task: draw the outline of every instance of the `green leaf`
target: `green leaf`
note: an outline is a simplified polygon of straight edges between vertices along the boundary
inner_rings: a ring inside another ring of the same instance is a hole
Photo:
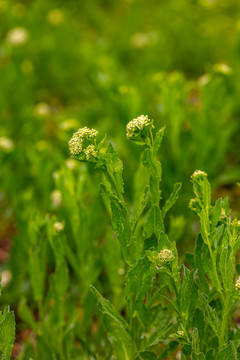
[[[201,294],[203,299],[204,299],[205,305],[205,317],[215,334],[220,340],[220,324],[219,320],[217,316],[216,310],[211,307],[208,302],[209,301],[207,296],[205,294]]]
[[[144,150],[142,159],[143,163],[144,166],[149,170],[150,174],[153,178],[158,178],[156,179],[161,180],[162,173],[162,169],[161,164],[153,155],[152,151],[148,148]]]
[[[208,286],[205,280],[204,266],[203,263],[204,263],[206,258],[202,258],[203,250],[204,246],[205,248],[206,246],[202,239],[201,234],[199,234],[196,239],[196,242],[194,254],[194,260],[195,268],[199,269],[198,270],[198,276],[200,280],[201,284],[201,288],[205,294],[208,290]]]
[[[197,270],[195,270],[189,271],[183,264],[182,266],[182,272],[183,276],[181,292],[181,302],[180,300],[181,307],[181,311],[184,322],[184,327],[185,327],[187,331],[188,329],[191,325],[192,320],[194,316],[195,311],[198,300],[198,289],[195,278],[196,278]],[[194,350],[197,351],[197,349]]]
[[[215,349],[209,349],[211,350],[207,351],[205,358],[206,356],[206,360],[215,360],[216,356],[215,358]]]
[[[59,265],[58,263],[56,271],[54,275],[54,283],[56,292],[58,299],[62,300],[65,298],[68,287],[69,281],[68,267],[63,259]]]
[[[202,352],[200,353],[193,352],[192,355],[192,360],[205,360],[205,356]]]
[[[15,337],[15,319],[14,314],[11,310],[10,312],[8,306],[4,311],[3,315],[0,320],[0,351],[5,355],[1,358],[5,360],[10,360],[11,355],[11,351],[14,343]]]
[[[124,191],[124,186],[122,174],[123,169],[123,165],[122,162],[119,157],[117,151],[116,151],[111,143],[109,143],[108,146],[106,153],[107,155],[105,159],[106,159],[106,165],[108,169],[112,172],[120,191],[122,194]]]
[[[156,156],[161,145],[162,141],[164,135],[165,127],[161,128],[155,135],[155,136],[153,148],[154,155]]]
[[[122,360],[127,360],[131,358],[129,353],[130,351],[130,344],[131,338],[129,333],[128,326],[121,316],[117,312],[111,303],[107,300],[103,298],[101,294],[97,291],[95,287],[91,286],[90,287],[91,290],[98,302],[98,306],[100,310],[105,316],[104,323],[108,333],[109,340],[112,344],[114,348],[117,355],[117,359]]]
[[[209,220],[207,216],[207,214],[205,210],[201,210],[200,214],[198,215],[200,216],[201,232],[202,237],[205,243],[208,244],[209,242],[209,235],[210,229]]]
[[[141,351],[140,353],[139,351],[138,357],[135,359],[140,360],[156,360],[157,358],[156,354],[154,352],[150,351]]]
[[[146,222],[144,228],[144,236],[145,238],[149,238],[154,232],[158,239],[161,231],[164,231],[164,225],[161,211],[157,205],[153,205],[150,210],[148,214]]]
[[[225,247],[222,250],[220,257],[220,268],[223,285],[226,292],[231,292],[233,288],[234,267],[234,260],[233,256],[232,247],[229,245]]]
[[[146,318],[146,314],[144,310],[144,304],[143,302],[147,292],[152,287],[154,275],[157,271],[156,267],[154,267],[147,257],[139,259],[137,263],[133,268],[129,270],[127,277],[126,286],[126,296],[128,307],[128,311],[131,315],[131,311],[132,303],[134,303],[135,310],[135,314],[143,324],[147,325],[149,318]]]
[[[107,190],[106,186],[102,184],[101,186],[101,190],[104,194],[104,195],[108,197],[110,201],[112,217],[112,228],[118,239],[122,249],[125,261],[129,264],[131,263],[130,251],[131,243],[131,231],[130,216],[127,208],[125,204],[121,201],[114,195]]]
[[[45,256],[45,243],[43,242],[39,242],[41,243],[37,243],[29,248],[29,269],[30,277],[34,295],[35,300],[38,301],[42,299],[44,294],[45,274],[46,261]]]
[[[233,341],[235,342],[230,342],[230,344],[228,345],[217,354],[216,360],[234,360],[238,359],[237,349],[239,346],[239,341]]]
[[[222,199],[220,198],[215,202],[215,206],[212,208],[210,216],[211,228],[214,229],[215,229],[219,221],[220,221],[222,209]]]
[[[196,328],[194,328],[192,332],[192,351],[196,353],[200,352],[199,351],[199,346],[200,348],[199,342],[199,338],[198,329]]]
[[[162,213],[162,217],[164,218],[166,214],[173,205],[174,205],[178,198],[178,194],[182,186],[182,184],[180,183],[176,183],[174,186],[174,188],[169,198],[166,202],[164,206],[163,205]]]
[[[38,326],[34,318],[33,312],[32,311],[28,306],[25,298],[23,298],[20,303],[18,309],[18,313],[22,320],[26,322],[34,330],[36,334],[38,330]]]

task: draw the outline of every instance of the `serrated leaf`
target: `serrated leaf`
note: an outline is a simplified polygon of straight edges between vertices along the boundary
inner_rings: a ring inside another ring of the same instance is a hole
[[[148,149],[148,148],[144,150],[142,160],[143,161],[143,165],[149,170],[151,176],[158,179],[159,180],[161,180],[162,172],[161,164],[154,156],[153,158],[153,154],[150,149]]]
[[[192,355],[192,360],[205,360],[205,356],[202,352],[200,353],[193,352]]]
[[[118,239],[122,249],[123,254],[125,261],[129,264],[131,263],[130,250],[131,244],[132,246],[131,239],[131,230],[130,217],[126,205],[116,197],[116,196],[109,192],[107,188],[102,183],[101,187],[101,191],[105,194],[104,195],[108,197],[110,201],[112,217],[112,228]]]
[[[128,326],[121,316],[118,313],[112,304],[99,293],[95,287],[89,286],[92,292],[98,302],[98,306],[101,312],[105,315],[105,319],[104,323],[108,333],[109,340],[112,344],[116,352],[118,360],[123,360],[130,359],[129,350],[130,352],[130,344],[131,338],[129,333]]]
[[[199,338],[198,329],[196,328],[194,328],[192,332],[192,351],[196,353],[200,352],[199,351],[199,346],[200,348],[199,342]]]
[[[215,334],[220,340],[220,327],[219,320],[217,316],[216,310],[211,307],[208,302],[208,298],[205,294],[201,294],[203,299],[204,299],[205,305],[205,317]]]
[[[184,325],[187,330],[190,325],[191,327],[191,322],[194,316],[195,311],[198,300],[198,288],[195,279],[197,272],[197,270],[195,270],[189,271],[183,264],[182,269],[183,277],[181,291],[181,302],[180,300],[181,307],[181,311],[184,322]],[[194,350],[197,351],[197,349]]]
[[[145,311],[143,301],[145,297],[148,290],[152,287],[154,274],[157,272],[156,268],[150,262],[147,257],[145,257],[138,260],[137,264],[128,272],[126,284],[126,297],[128,308],[129,313],[131,313],[132,300],[134,302],[135,308],[135,314],[143,324],[147,325],[146,323],[148,319],[145,315],[147,315]]]
[[[222,209],[222,199],[220,198],[215,202],[215,206],[212,208],[210,216],[211,228],[214,229],[215,229],[217,225],[220,220]]]
[[[106,153],[109,156],[106,156],[106,160],[107,166],[112,172],[121,193],[125,192],[124,191],[124,186],[122,174],[123,169],[123,165],[122,162],[119,157],[117,151],[116,151],[111,143],[109,143],[108,146]]]
[[[236,343],[234,342],[232,342],[228,345],[217,354],[216,359],[217,360],[234,360],[238,359],[237,354],[237,350],[233,343]],[[236,344],[238,349],[239,345],[239,341],[237,341],[238,344]]]
[[[220,255],[220,269],[223,285],[226,292],[231,292],[233,288],[234,265],[234,260],[232,252],[232,247],[229,245],[222,249],[222,251]]]
[[[165,127],[161,128],[155,135],[155,136],[153,148],[154,154],[157,155],[157,153],[161,145],[162,141],[164,135]]]
[[[139,356],[135,359],[140,360],[156,360],[157,358],[156,354],[154,352],[150,351],[142,351],[137,355]]]
[[[149,238],[153,233],[159,238],[160,232],[165,230],[164,229],[163,219],[162,216],[161,211],[157,205],[153,205],[150,210],[148,214],[146,222],[144,228],[144,236],[145,238]]]
[[[165,203],[165,204],[162,209],[162,217],[164,218],[166,214],[173,205],[174,205],[178,198],[178,194],[182,186],[182,184],[180,183],[176,183],[174,186],[173,190],[169,198]]]
[[[14,314],[12,311],[6,310],[6,307],[4,313],[4,315],[1,319],[0,324],[0,350],[4,355],[3,359],[6,360],[10,360],[11,355],[11,351],[14,343],[15,337],[15,319]]]

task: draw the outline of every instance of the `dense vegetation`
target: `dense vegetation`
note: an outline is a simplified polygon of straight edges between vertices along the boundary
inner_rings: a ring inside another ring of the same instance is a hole
[[[237,184],[240,179],[239,155],[240,127],[239,85],[240,81],[240,4],[234,0],[148,0],[90,0],[86,1],[0,0],[0,272],[2,280],[0,322],[0,354],[2,358],[23,360],[104,359],[240,359],[239,301],[240,297],[239,234],[240,188]]]

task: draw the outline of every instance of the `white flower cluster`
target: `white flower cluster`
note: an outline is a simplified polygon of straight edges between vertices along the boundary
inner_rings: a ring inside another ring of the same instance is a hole
[[[97,151],[94,144],[92,144],[93,139],[94,140],[98,133],[98,131],[94,129],[90,129],[86,127],[80,129],[75,133],[73,135],[69,142],[69,147],[71,155],[75,156],[78,155],[83,152],[86,156],[87,161],[88,160],[92,157],[97,157]]]
[[[165,264],[170,262],[174,260],[175,258],[173,251],[168,249],[164,249],[160,251],[158,255],[158,260],[161,262],[159,263]]]
[[[148,117],[147,115],[141,115],[136,118],[135,118],[128,123],[126,128],[127,132],[127,138],[130,138],[134,136],[136,132],[136,131],[140,131],[147,127],[151,126],[151,121]]]
[[[178,330],[177,332],[178,336],[183,337],[185,336],[185,332],[182,330]]]
[[[8,43],[14,46],[18,46],[23,45],[27,42],[29,38],[29,34],[27,30],[25,28],[21,27],[17,27],[12,29],[7,33],[6,39]]]
[[[236,290],[238,290],[239,292],[240,288],[240,276],[239,276],[236,281],[235,286]]]
[[[192,178],[207,177],[207,173],[205,172],[200,170],[196,170],[191,177]]]
[[[86,159],[88,160],[92,157],[90,156],[97,157],[97,150],[96,152],[95,147],[94,145],[90,145],[84,150],[85,156],[86,154]]]
[[[4,137],[0,137],[0,152],[1,150],[5,152],[10,152],[12,151],[14,147],[14,143],[13,142],[10,138]]]

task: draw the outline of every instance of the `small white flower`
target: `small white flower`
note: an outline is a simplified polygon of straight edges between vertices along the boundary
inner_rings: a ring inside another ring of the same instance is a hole
[[[67,159],[66,161],[66,165],[69,170],[74,170],[76,167],[77,166],[75,160],[71,159]]]
[[[240,276],[239,276],[236,281],[235,284],[235,286],[236,290],[240,290]]]
[[[182,337],[186,336],[185,335],[185,332],[183,330],[179,330],[178,332],[177,330],[177,334]]]
[[[96,158],[98,153],[97,152],[94,145],[90,145],[84,150],[85,156],[86,154],[86,158],[88,161],[91,157],[95,157]]]
[[[223,63],[219,63],[214,65],[213,70],[218,73],[225,75],[231,75],[232,71],[232,70],[227,64]]]
[[[49,11],[47,15],[47,19],[49,23],[55,26],[61,24],[64,20],[64,13],[59,9],[54,9],[50,11]]]
[[[170,262],[174,260],[175,258],[173,251],[168,249],[164,249],[160,251],[158,255],[158,260],[161,262],[159,263],[165,264]]]
[[[61,206],[62,202],[62,195],[60,191],[61,190],[55,189],[56,190],[52,191],[51,196],[52,204],[53,208],[57,208]]]
[[[45,116],[49,115],[51,111],[50,107],[47,103],[43,102],[39,102],[41,103],[36,104],[34,108],[34,110],[36,114],[36,115],[41,116]]]
[[[14,147],[14,143],[13,142],[10,138],[4,137],[0,137],[0,150],[4,151],[5,152],[10,152],[12,151]]]
[[[192,178],[195,179],[193,178],[207,177],[207,173],[203,171],[199,170],[197,170],[192,174],[191,178]]]
[[[149,40],[149,35],[145,33],[137,33],[133,34],[130,41],[131,41],[132,46],[136,47],[137,48],[141,48],[145,46],[149,43],[150,39]]]
[[[12,273],[8,270],[4,270],[3,272],[2,270],[1,277],[2,277],[1,282],[2,287],[6,287],[8,285],[12,278]]]
[[[147,128],[152,128],[153,126],[151,121],[148,117],[147,115],[141,115],[136,118],[135,118],[128,123],[126,128],[127,132],[127,138],[129,138],[129,139],[136,136],[142,131]]]
[[[8,43],[14,46],[18,46],[23,45],[27,42],[29,38],[29,34],[27,30],[25,28],[21,27],[17,27],[12,29],[7,33],[6,39]]]
[[[64,228],[64,226],[62,222],[55,222],[53,226],[54,226],[54,230],[57,232],[61,232]]]
[[[94,146],[93,142],[98,133],[98,131],[94,129],[90,129],[86,127],[80,129],[75,133],[73,135],[69,142],[69,148],[71,155],[75,156],[78,155],[84,151],[87,151],[89,145]],[[92,147],[85,155],[89,154],[89,157],[91,152],[93,152],[93,151]],[[95,155],[92,156],[96,156],[96,153]],[[88,145],[87,146],[87,147],[84,146]]]

